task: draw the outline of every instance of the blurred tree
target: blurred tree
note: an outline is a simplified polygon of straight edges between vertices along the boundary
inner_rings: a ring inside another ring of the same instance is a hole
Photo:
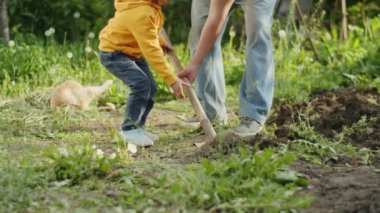
[[[96,33],[105,24],[108,19],[114,12],[112,0],[99,0],[95,1],[91,0],[68,0],[62,1],[40,0],[13,0],[9,2],[9,16],[13,18],[10,21],[11,30],[16,33],[32,33],[38,36],[44,36],[49,28],[55,28],[55,38],[61,41],[64,40],[80,40],[90,32]]]
[[[1,36],[5,41],[9,41],[10,40],[9,29],[9,25],[8,27],[9,22],[7,8],[7,1],[5,0],[0,0],[0,26]]]
[[[97,34],[100,30],[114,13],[113,0],[67,0],[63,1],[39,0],[13,0],[8,2],[8,13],[11,18],[9,24],[11,33],[32,33],[38,36],[44,36],[46,31],[51,27],[55,29],[55,38],[59,41],[66,40],[70,41],[81,40],[90,32]],[[172,0],[167,7],[164,7],[164,12],[166,16],[166,22],[165,27],[170,35],[173,43],[186,43],[189,29],[190,29],[190,20],[191,0]],[[379,0],[347,0],[347,4],[349,12],[349,23],[358,23],[363,21],[362,8],[365,8],[365,16],[377,16],[379,9]],[[234,12],[230,18],[226,34],[236,35],[233,42],[235,46],[239,47],[242,39],[244,39],[244,17],[241,8]],[[335,4],[335,0],[327,0],[323,8],[326,12],[325,16],[318,17],[324,17],[324,21],[329,20],[334,10]],[[341,13],[338,9],[336,22],[334,22],[334,26],[339,26]],[[313,0],[314,7],[321,0]],[[230,41],[229,37],[225,36],[225,41]],[[311,2],[311,0],[305,0],[305,2]],[[229,27],[233,27],[231,33]],[[0,0],[1,3],[7,0]],[[312,12],[316,8],[311,8]]]

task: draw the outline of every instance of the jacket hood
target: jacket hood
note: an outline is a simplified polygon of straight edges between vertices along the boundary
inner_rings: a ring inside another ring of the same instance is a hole
[[[156,8],[159,8],[159,6],[151,2],[151,0],[115,0],[115,7],[117,11],[122,11],[127,9],[131,9],[139,6],[146,5],[150,5]]]

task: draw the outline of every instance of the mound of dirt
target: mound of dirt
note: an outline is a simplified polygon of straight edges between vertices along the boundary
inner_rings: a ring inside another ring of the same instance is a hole
[[[338,137],[345,127],[349,127],[356,126],[355,131],[345,135],[345,140],[350,142],[359,147],[366,147],[374,150],[380,147],[380,96],[376,90],[371,90],[365,91],[349,89],[342,89],[331,91],[322,91],[314,94],[309,102],[292,105],[284,104],[274,108],[272,115],[268,122],[270,124],[275,124],[278,128],[275,133],[277,138],[285,138],[292,139],[290,132],[289,125],[298,122],[300,117],[306,118],[314,130],[328,138],[334,139]]]
[[[316,199],[311,207],[300,212],[324,212],[366,212],[371,213],[380,212],[380,172],[372,167],[361,167],[357,168],[337,167],[331,168],[319,165],[315,165],[304,163],[300,163],[294,166],[294,169],[308,176],[310,183],[309,187],[301,193],[312,194]]]

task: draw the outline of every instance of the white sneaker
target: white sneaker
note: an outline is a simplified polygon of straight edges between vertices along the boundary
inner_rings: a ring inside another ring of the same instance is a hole
[[[149,132],[146,130],[142,128],[141,128],[143,132],[148,138],[154,142],[160,139],[159,138],[157,135],[156,135],[150,132]]]
[[[125,130],[121,131],[121,133],[124,139],[127,143],[129,143],[133,144],[137,146],[151,146],[153,145],[153,141],[145,135],[143,130],[141,128],[137,128],[137,129],[128,130],[124,131]]]
[[[237,135],[241,137],[245,137],[254,136],[258,134],[261,131],[262,127],[263,126],[256,121],[250,118],[246,117],[240,117],[240,122],[238,126],[235,129],[234,133]]]

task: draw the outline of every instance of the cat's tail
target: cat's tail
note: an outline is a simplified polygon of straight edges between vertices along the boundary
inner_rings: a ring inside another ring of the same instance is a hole
[[[104,85],[98,86],[90,86],[86,87],[86,89],[91,98],[94,98],[98,96],[103,93],[103,92],[109,88],[109,87],[113,82],[113,80],[107,80],[107,81],[102,84]]]
[[[113,80],[109,80],[105,81],[101,87],[103,90],[104,92],[107,88],[108,90],[108,88],[113,82]]]

